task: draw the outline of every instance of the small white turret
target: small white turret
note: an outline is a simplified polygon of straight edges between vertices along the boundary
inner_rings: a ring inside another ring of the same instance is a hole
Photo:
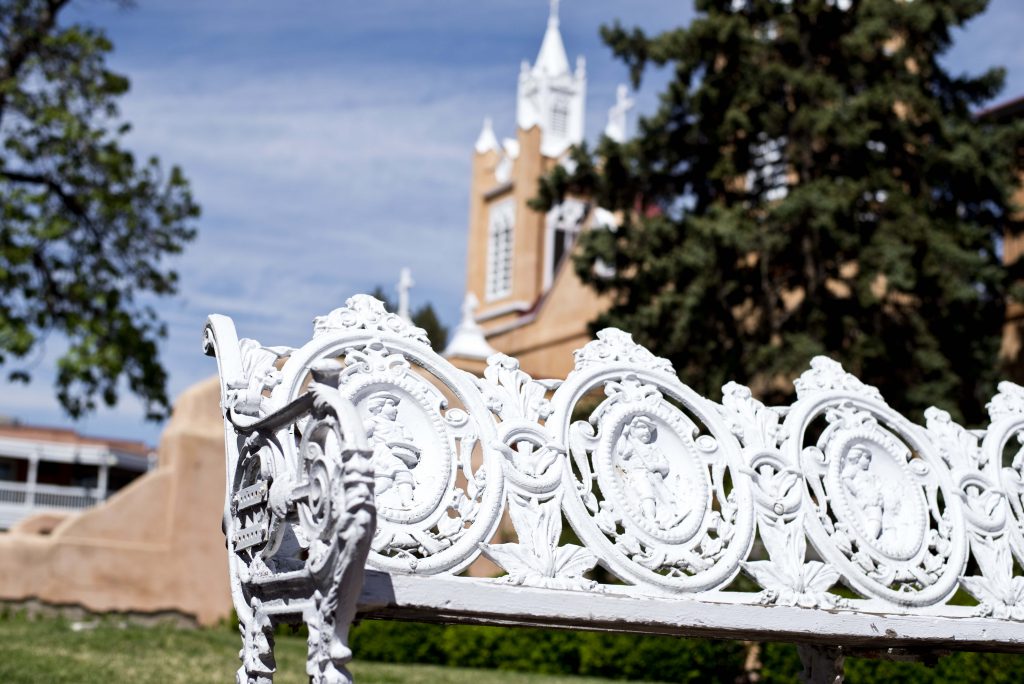
[[[459,357],[465,359],[484,360],[498,352],[487,343],[482,327],[475,321],[475,312],[479,304],[475,295],[470,291],[465,297],[462,307],[462,318],[443,354],[447,358]]]
[[[475,151],[479,154],[483,154],[489,151],[500,151],[501,149],[493,129],[492,121],[490,117],[485,117],[482,128],[475,145]]]

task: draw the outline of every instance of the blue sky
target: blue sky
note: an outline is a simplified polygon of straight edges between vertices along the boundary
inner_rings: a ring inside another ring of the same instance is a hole
[[[122,104],[123,116],[135,126],[127,141],[132,150],[183,166],[203,209],[199,237],[175,263],[181,275],[180,295],[159,304],[170,331],[161,356],[170,373],[172,396],[215,372],[215,362],[200,354],[201,328],[208,313],[232,315],[240,334],[270,344],[299,345],[310,336],[313,318],[341,305],[348,295],[394,284],[403,265],[411,268],[417,284],[411,295],[414,307],[430,300],[448,324],[457,322],[464,285],[466,224],[471,151],[484,116],[492,116],[498,137],[513,136],[515,87],[520,61],[536,57],[548,12],[546,0],[395,0],[292,3],[264,1],[140,0],[136,8],[124,11],[111,2],[75,3],[63,18],[103,27],[116,45],[110,66],[131,79],[133,88]],[[598,27],[615,19],[655,31],[686,23],[692,16],[692,2],[676,0],[562,0],[561,29],[571,59],[584,54],[588,68],[587,137],[592,140],[600,133],[617,84],[626,80],[626,70],[599,41]],[[1024,94],[1024,4],[1017,0],[993,0],[987,12],[961,32],[946,62],[954,71],[973,73],[1000,63],[1009,69],[1003,99]],[[53,340],[33,363],[34,381],[29,387],[2,385],[0,412],[35,424],[68,425],[53,397],[53,364],[61,345]],[[161,426],[144,422],[139,404],[127,396],[116,409],[104,409],[76,425],[83,432],[156,441]],[[637,98],[640,113],[654,109],[656,88],[643,86]]]

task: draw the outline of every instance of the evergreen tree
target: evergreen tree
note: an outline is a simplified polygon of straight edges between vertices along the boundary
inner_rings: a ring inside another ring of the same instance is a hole
[[[867,382],[878,386],[895,407],[913,412],[935,403],[968,420],[978,420],[992,387],[1010,277],[999,256],[1003,231],[1015,231],[1009,199],[1015,180],[1014,152],[1023,139],[1021,126],[979,124],[971,112],[1000,91],[1003,71],[995,68],[978,77],[952,76],[937,60],[951,46],[951,32],[984,10],[987,0],[802,0],[697,0],[698,17],[688,26],[653,36],[617,25],[601,29],[605,41],[629,67],[636,88],[647,66],[669,66],[671,77],[655,114],[640,120],[638,136],[620,145],[604,137],[596,150],[575,149],[572,174],[560,166],[542,181],[536,207],[550,207],[568,193],[592,196],[601,206],[624,213],[618,231],[594,230],[584,236],[575,268],[598,291],[613,293],[614,305],[594,326],[618,325],[674,363],[686,383],[714,397],[729,378],[748,383],[772,402],[786,399],[789,382],[817,354],[829,354]],[[615,268],[614,276],[593,267],[598,260]]]
[[[157,342],[166,334],[155,307],[155,298],[176,292],[177,274],[163,263],[194,237],[193,219],[199,215],[185,178],[175,166],[165,172],[155,158],[139,163],[120,143],[130,127],[118,118],[117,99],[129,89],[128,79],[106,69],[105,58],[113,45],[95,28],[58,22],[58,15],[69,0],[0,0],[0,362],[13,380],[29,381],[27,367],[21,360],[37,350],[52,331],[66,339],[68,349],[58,360],[57,391],[60,402],[73,417],[94,409],[98,399],[114,405],[122,382],[143,401],[150,418],[161,418],[169,408],[165,371],[158,360]]]

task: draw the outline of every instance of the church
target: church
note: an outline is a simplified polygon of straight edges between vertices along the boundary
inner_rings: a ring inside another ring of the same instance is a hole
[[[537,378],[564,377],[573,366],[572,352],[592,338],[587,326],[609,303],[579,281],[568,258],[581,231],[589,229],[616,230],[616,217],[582,198],[569,198],[546,213],[532,210],[527,203],[537,194],[538,180],[559,164],[567,164],[570,147],[583,141],[586,91],[586,65],[582,55],[571,65],[560,31],[557,0],[553,0],[547,26],[534,64],[523,62],[518,76],[515,137],[498,138],[489,119],[485,120],[473,152],[469,208],[466,291],[462,320],[444,354],[455,366],[480,374],[488,356],[498,351],[520,359],[522,368]],[[624,85],[619,88],[617,102],[611,107],[605,134],[620,141],[626,138],[626,115],[632,104]]]

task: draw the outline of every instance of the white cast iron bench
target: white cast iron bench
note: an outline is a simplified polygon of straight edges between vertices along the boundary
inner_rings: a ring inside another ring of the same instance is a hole
[[[1024,437],[1024,388],[1005,382],[989,405],[991,424],[984,432],[962,429],[944,411],[930,409],[923,427],[890,409],[879,393],[822,356],[796,381],[797,399],[790,407],[765,407],[745,387],[729,382],[717,404],[681,384],[670,365],[613,328],[575,352],[575,368],[563,381],[533,380],[507,355],[491,357],[483,379],[457,369],[430,349],[425,333],[362,294],[314,323],[313,339],[297,350],[238,340],[230,318],[210,316],[204,348],[219,359],[226,436],[227,486],[224,518],[232,591],[243,637],[241,682],[270,682],[274,673],[273,628],[278,623],[309,625],[308,672],[312,682],[349,682],[347,632],[356,617],[544,627],[796,642],[810,681],[841,681],[843,656],[854,652],[896,657],[964,650],[1024,652],[1024,577],[1014,575],[1014,558],[1024,562],[1023,450],[1004,468]],[[498,579],[458,576],[482,554],[507,572]],[[504,515],[514,528],[518,543],[493,543]],[[582,545],[558,545],[565,519]],[[742,572],[762,590],[738,591],[732,585]],[[976,599],[976,606],[949,603],[961,588]],[[597,583],[591,572],[598,564],[619,582]]]

